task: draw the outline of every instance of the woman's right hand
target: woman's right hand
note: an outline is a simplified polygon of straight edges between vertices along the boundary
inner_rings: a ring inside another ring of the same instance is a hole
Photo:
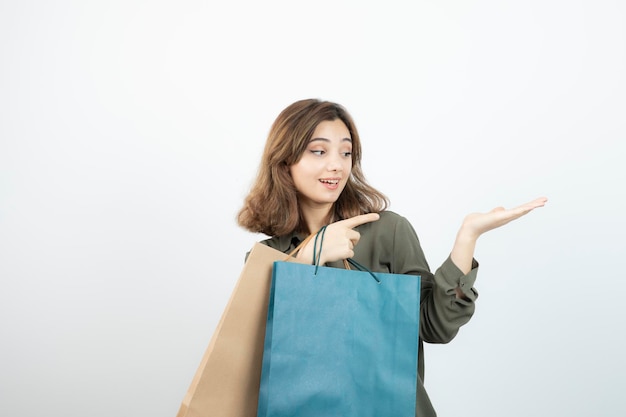
[[[347,219],[338,221],[328,225],[324,234],[323,245],[320,257],[320,266],[329,262],[342,260],[350,258],[354,256],[354,248],[358,243],[361,235],[354,228],[360,225],[378,220],[380,217],[378,213],[370,213],[368,214],[360,215]],[[299,261],[309,263],[313,258],[313,248],[315,239],[314,238],[296,255]],[[319,250],[321,236],[318,237],[318,252]]]

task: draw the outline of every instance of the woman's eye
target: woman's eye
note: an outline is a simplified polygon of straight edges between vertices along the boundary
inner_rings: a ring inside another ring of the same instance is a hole
[[[351,151],[349,152],[344,152],[342,153],[344,157],[351,157],[352,153]]]
[[[316,155],[320,156],[324,154],[326,152],[322,150],[311,150],[310,152]]]

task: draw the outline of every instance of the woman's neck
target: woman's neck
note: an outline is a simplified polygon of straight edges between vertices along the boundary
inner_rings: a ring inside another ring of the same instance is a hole
[[[303,218],[308,228],[310,233],[314,233],[321,229],[325,225],[329,224],[332,220],[332,205],[324,207],[309,207],[302,205],[301,208]]]

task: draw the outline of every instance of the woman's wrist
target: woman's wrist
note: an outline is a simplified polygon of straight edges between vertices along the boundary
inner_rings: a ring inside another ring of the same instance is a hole
[[[462,224],[457,233],[456,240],[465,243],[471,243],[471,242],[475,243],[478,239],[480,237],[481,233],[476,230],[468,221],[469,220],[465,219]]]

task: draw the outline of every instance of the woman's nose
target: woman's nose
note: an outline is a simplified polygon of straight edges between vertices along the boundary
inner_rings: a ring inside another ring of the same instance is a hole
[[[333,157],[329,158],[327,168],[330,171],[339,171],[343,170],[343,166],[341,162],[340,156],[335,156],[337,157]]]

